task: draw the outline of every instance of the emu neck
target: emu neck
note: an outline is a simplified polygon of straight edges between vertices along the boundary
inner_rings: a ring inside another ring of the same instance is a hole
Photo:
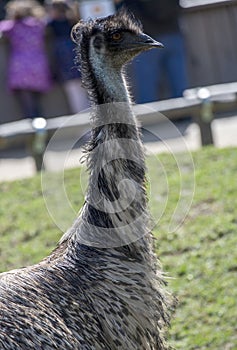
[[[92,114],[92,135],[88,150],[87,162],[89,173],[89,183],[84,206],[79,217],[72,229],[78,242],[101,248],[107,248],[124,246],[136,241],[147,233],[149,217],[146,206],[145,175],[145,166],[143,149],[133,113],[130,106],[130,102],[124,77],[120,69],[111,68],[111,65],[107,65],[95,55],[90,58],[90,63],[93,67],[94,81],[89,82],[91,87],[90,93],[93,99],[94,107]]]
[[[147,231],[148,215],[146,205],[145,176],[145,169],[143,149],[138,134],[136,126],[128,123],[109,123],[94,130],[94,134],[91,143],[91,149],[88,155],[88,167],[90,174],[86,200],[81,216],[82,220],[81,235],[85,234],[84,239],[84,244],[92,244],[99,247],[107,248],[130,244],[143,236]],[[87,236],[90,231],[91,237]]]
[[[104,104],[112,102],[123,102],[130,103],[129,93],[127,88],[125,79],[121,67],[117,67],[108,59],[104,55],[101,56],[96,53],[95,50],[91,49],[90,56],[90,62],[92,69],[93,73],[93,77],[95,81],[93,95],[94,97],[93,102],[95,105]]]

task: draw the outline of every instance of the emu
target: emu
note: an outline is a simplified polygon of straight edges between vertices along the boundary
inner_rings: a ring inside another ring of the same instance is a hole
[[[158,261],[153,250],[153,239],[148,225],[149,217],[147,205],[144,155],[140,137],[130,105],[130,101],[123,72],[124,65],[140,52],[163,46],[143,33],[140,25],[131,15],[122,11],[106,18],[80,22],[74,27],[72,35],[78,46],[78,61],[80,62],[83,82],[88,91],[93,106],[92,121],[93,131],[87,151],[87,159],[89,175],[89,183],[84,205],[78,217],[70,229],[66,232],[53,252],[38,264],[28,267],[0,274],[0,349],[11,350],[41,349],[46,350],[58,349],[69,350],[162,350],[167,349],[166,332],[173,304],[173,298],[166,289],[166,283]]]

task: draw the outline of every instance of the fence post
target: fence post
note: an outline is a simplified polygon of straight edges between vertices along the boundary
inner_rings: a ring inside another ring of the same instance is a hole
[[[46,147],[47,143],[47,131],[46,129],[47,123],[46,119],[42,118],[36,118],[32,120],[32,126],[35,131],[35,132],[32,143],[32,155],[34,159],[36,168],[37,172],[38,171],[44,170],[44,166],[43,157]]]
[[[201,140],[203,146],[207,145],[211,145],[214,143],[213,138],[211,123],[214,118],[213,111],[213,103],[211,100],[211,96],[210,91],[206,88],[200,88],[197,92],[197,96],[198,98],[201,102],[200,114],[197,119],[197,122],[200,128]]]

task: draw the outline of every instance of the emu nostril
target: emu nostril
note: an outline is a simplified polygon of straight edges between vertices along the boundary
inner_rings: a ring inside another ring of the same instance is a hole
[[[147,43],[153,43],[154,41],[150,38],[149,38],[144,42]]]

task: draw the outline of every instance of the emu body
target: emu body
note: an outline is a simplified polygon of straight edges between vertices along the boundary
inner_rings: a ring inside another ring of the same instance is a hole
[[[143,149],[133,114],[129,105],[130,101],[123,72],[123,65],[140,52],[161,45],[143,34],[140,27],[132,17],[122,12],[108,18],[79,23],[74,30],[74,38],[78,44],[78,53],[84,85],[88,90],[91,101],[94,106],[110,103],[107,107],[95,108],[92,118],[92,137],[88,149],[87,163],[90,175],[88,189],[84,205],[79,216],[71,228],[64,235],[53,253],[37,265],[0,274],[0,349],[9,350],[48,349],[79,350],[163,350],[168,348],[165,339],[165,331],[169,322],[172,299],[167,291],[160,267],[152,247],[152,235],[149,231],[146,193],[145,186],[145,169]],[[129,193],[135,194],[132,199],[127,197]]]

